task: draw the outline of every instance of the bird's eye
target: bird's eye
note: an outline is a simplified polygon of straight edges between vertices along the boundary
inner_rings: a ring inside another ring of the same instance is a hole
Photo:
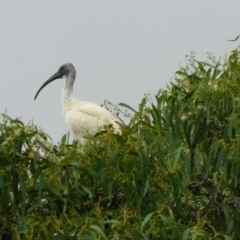
[[[59,70],[59,71],[63,71],[64,69],[64,67],[62,65]]]

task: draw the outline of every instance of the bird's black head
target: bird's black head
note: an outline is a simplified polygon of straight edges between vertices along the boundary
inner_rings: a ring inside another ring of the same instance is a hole
[[[34,98],[35,99],[36,99],[41,90],[47,85],[51,82],[57,79],[60,79],[64,77],[64,75],[67,79],[70,78],[74,81],[76,76],[76,71],[73,65],[74,64],[68,63],[63,65],[62,65],[58,71],[42,85],[37,92]]]
[[[62,65],[58,71],[58,73],[59,73],[61,77],[60,78],[64,76],[66,76],[66,77],[70,75],[70,76],[75,78],[76,76],[76,71],[72,63],[67,63],[63,65]]]

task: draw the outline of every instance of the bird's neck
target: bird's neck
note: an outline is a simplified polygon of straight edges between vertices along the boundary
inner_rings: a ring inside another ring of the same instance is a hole
[[[72,95],[73,91],[74,78],[70,77],[66,78],[65,76],[65,82],[64,87],[62,91],[61,102],[62,100],[62,105],[64,105],[73,99]]]

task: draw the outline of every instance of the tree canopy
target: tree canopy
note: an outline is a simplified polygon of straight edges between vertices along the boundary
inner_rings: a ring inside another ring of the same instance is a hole
[[[206,61],[198,61],[192,53],[187,58],[187,66],[179,68],[167,89],[162,89],[155,95],[146,95],[136,110],[126,104],[119,104],[120,112],[126,109],[131,116],[129,126],[119,135],[114,134],[111,128],[92,137],[86,145],[80,146],[77,141],[69,142],[67,134],[63,136],[59,144],[54,146],[47,134],[33,124],[23,124],[20,119],[13,119],[3,113],[0,125],[0,236],[4,239],[84,239],[167,239],[240,239],[240,84],[240,48],[232,50],[228,57],[217,59],[209,54]]]

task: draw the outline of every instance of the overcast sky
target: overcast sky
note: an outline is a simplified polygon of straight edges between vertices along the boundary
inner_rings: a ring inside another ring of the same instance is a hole
[[[0,102],[0,110],[2,114],[6,109],[11,117],[20,117],[26,123],[33,120],[36,125],[41,126],[57,143],[68,130],[63,120],[60,97],[63,84],[62,80],[55,81],[42,90],[36,101],[33,100],[35,93],[42,84],[65,63],[69,62],[73,63],[77,71],[77,77],[74,87],[74,94],[76,98],[101,104],[107,99],[115,104],[125,102],[136,109],[145,93],[156,93],[167,85],[180,65],[185,66],[185,56],[192,51],[196,52],[197,59],[205,61],[207,51],[212,53],[218,58],[238,46],[236,42],[230,42],[226,40],[235,38],[240,32],[240,1],[181,1],[139,0],[131,1],[99,0],[31,1],[1,1],[0,14],[0,69],[1,73]]]

